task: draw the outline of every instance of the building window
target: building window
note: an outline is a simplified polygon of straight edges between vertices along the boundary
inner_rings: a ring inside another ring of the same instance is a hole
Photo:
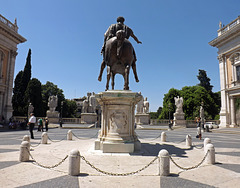
[[[237,80],[235,81],[240,82],[240,65],[239,65],[237,66],[236,67],[236,72]]]
[[[3,72],[2,74],[3,61],[4,57],[4,53],[0,50],[0,80],[2,77]]]

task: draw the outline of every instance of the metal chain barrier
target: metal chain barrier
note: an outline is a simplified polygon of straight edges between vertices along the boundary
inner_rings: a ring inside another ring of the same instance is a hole
[[[100,169],[91,164],[88,160],[86,160],[84,156],[80,156],[86,163],[87,164],[91,167],[97,171],[106,175],[115,176],[126,176],[136,174],[144,170],[150,166],[152,164],[158,159],[158,156],[157,156],[148,164],[142,168],[136,171],[127,173],[117,173],[107,172]]]
[[[182,167],[175,162],[171,156],[170,154],[169,156],[170,160],[179,168],[183,170],[191,170],[197,168],[203,163],[207,156],[209,152],[209,150],[208,150],[205,155],[201,162],[198,164],[192,167],[187,167],[189,168]]]
[[[194,147],[197,149],[201,149],[205,146],[203,145],[202,144],[199,148],[196,144],[192,143],[193,144],[193,148]]]
[[[161,132],[156,138],[150,139],[146,139],[140,136],[136,133],[137,137],[143,140],[147,140],[152,141],[157,139],[161,137]]]
[[[176,143],[178,144],[186,141],[186,139],[181,140],[183,141],[177,142]]]
[[[28,151],[28,152],[30,156],[34,162],[35,163],[37,163],[35,164],[41,167],[49,169],[54,168],[62,164],[68,157],[68,155],[67,155],[58,163],[52,166],[49,166],[43,165],[39,163],[34,159],[29,150]]]
[[[53,142],[60,142],[64,140],[65,140],[66,136],[67,137],[66,135],[63,139],[54,141],[55,140],[52,140],[48,135],[48,139]]]
[[[36,147],[40,145],[41,144],[41,140],[38,144],[34,145],[31,144],[30,146],[32,147]]]
[[[98,135],[98,131],[94,136],[86,138],[81,138],[76,135],[72,132],[73,136],[75,136],[77,139],[82,140],[86,140],[94,138]]]

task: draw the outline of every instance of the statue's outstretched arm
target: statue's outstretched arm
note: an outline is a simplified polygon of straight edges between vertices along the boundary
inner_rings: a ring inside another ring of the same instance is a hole
[[[138,39],[134,34],[132,31],[131,37],[138,43],[142,44],[142,42],[138,40]]]

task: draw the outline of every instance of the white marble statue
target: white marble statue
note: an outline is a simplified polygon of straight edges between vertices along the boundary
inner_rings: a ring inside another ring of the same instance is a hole
[[[52,112],[54,112],[58,104],[58,99],[57,95],[55,96],[49,96],[48,102],[49,100],[48,104],[49,110]]]
[[[96,101],[95,93],[93,92],[89,98],[89,105],[91,108],[91,113],[95,113],[96,111],[97,102]]]
[[[143,112],[145,113],[149,113],[149,102],[147,100],[147,96],[144,101],[144,105]]]
[[[137,113],[140,114],[138,113],[143,113],[144,103],[144,99],[142,96],[142,98],[137,104]],[[141,94],[141,93],[140,92],[140,94]]]
[[[30,103],[28,107],[28,114],[31,114],[34,110],[34,108],[32,104]]]
[[[183,113],[183,108],[182,110],[183,102],[183,98],[178,96],[179,97],[174,97],[176,108],[176,113]]]
[[[200,106],[200,116],[201,120],[204,120],[204,110],[203,106]]]

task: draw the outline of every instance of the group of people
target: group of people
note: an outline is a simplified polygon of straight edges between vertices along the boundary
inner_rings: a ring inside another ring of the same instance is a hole
[[[30,135],[31,135],[31,139],[34,139],[33,130],[35,125],[37,121],[36,116],[35,118],[34,113],[31,113],[30,116],[28,123],[29,127]],[[38,120],[38,131],[42,131],[43,133],[43,120],[44,119],[40,118]],[[49,121],[47,117],[46,117],[44,121],[45,122],[45,126],[46,132],[48,131],[48,127]]]

